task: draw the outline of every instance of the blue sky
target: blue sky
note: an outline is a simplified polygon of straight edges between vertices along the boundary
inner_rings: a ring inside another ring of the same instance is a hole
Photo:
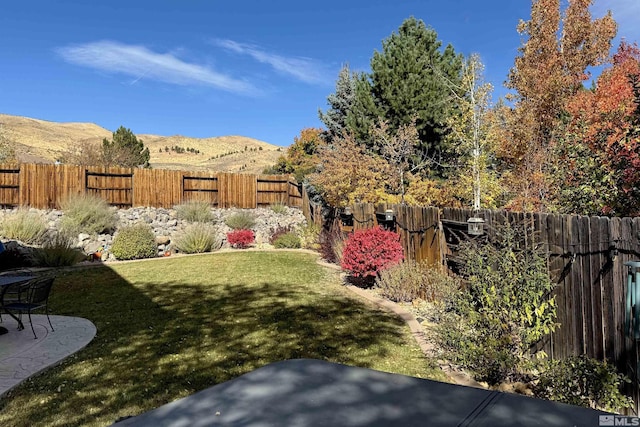
[[[23,0],[3,3],[0,19],[0,112],[60,122],[93,122],[113,131],[122,124],[138,134],[181,135],[196,137],[244,135],[287,147],[303,127],[321,126],[316,110],[326,108],[326,98],[333,90],[338,71],[345,62],[357,70],[369,70],[369,60],[384,40],[409,16],[415,16],[436,30],[444,44],[451,43],[459,53],[479,53],[486,67],[486,78],[495,85],[497,95],[506,93],[502,86],[521,42],[516,30],[518,19],[529,19],[531,0],[499,0],[484,2],[476,0],[326,0],[319,2],[272,0],[227,2],[211,0],[113,0],[106,2],[79,0]],[[593,16],[600,16],[610,8],[619,24],[619,35],[630,41],[640,41],[640,0],[596,0]]]

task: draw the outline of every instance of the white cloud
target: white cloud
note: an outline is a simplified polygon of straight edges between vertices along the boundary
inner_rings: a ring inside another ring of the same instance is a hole
[[[192,85],[200,85],[213,87],[231,92],[244,94],[257,93],[258,91],[252,84],[218,72],[207,66],[186,62],[171,54],[154,52],[143,46],[124,44],[112,41],[100,41],[67,46],[55,50],[67,62],[107,72],[126,74],[135,78],[132,84],[144,78],[172,84],[187,86]]]
[[[331,84],[332,80],[328,76],[326,68],[320,63],[310,58],[300,57],[287,57],[265,51],[254,45],[246,44],[227,39],[215,39],[211,42],[217,46],[238,54],[249,56],[261,63],[269,65],[275,70],[280,73],[294,77],[296,79],[309,84]]]

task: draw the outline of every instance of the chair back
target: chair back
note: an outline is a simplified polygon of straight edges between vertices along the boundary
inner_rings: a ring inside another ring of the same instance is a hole
[[[31,281],[16,283],[3,287],[0,292],[0,303],[14,302],[23,300],[27,298],[30,285]]]
[[[29,284],[28,293],[28,303],[33,304],[41,304],[47,301],[55,278],[51,277],[45,277],[32,280]]]

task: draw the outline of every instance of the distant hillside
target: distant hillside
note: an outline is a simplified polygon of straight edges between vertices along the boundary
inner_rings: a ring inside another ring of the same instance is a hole
[[[226,136],[206,138],[193,138],[176,135],[170,137],[144,134],[135,134],[150,150],[152,168],[195,170],[211,170],[229,172],[261,173],[265,167],[273,165],[282,153],[280,147],[258,140],[241,136]],[[71,148],[84,144],[100,144],[104,138],[111,138],[113,132],[91,123],[59,123],[23,117],[0,114],[0,123],[10,141],[14,143],[19,160],[25,162],[53,162]]]

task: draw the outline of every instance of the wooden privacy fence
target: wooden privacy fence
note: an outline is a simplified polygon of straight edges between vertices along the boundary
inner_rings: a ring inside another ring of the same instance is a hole
[[[614,218],[591,216],[557,215],[538,213],[530,214],[482,210],[476,216],[471,210],[443,209],[441,216],[444,225],[448,221],[463,222],[473,215],[484,219],[487,236],[490,240],[506,221],[528,227],[533,242],[547,252],[549,259],[549,272],[556,285],[555,291],[559,328],[540,345],[553,359],[561,359],[573,355],[585,354],[596,359],[609,361],[615,364],[619,370],[633,380],[627,391],[635,403],[635,413],[638,413],[640,399],[637,370],[639,359],[637,342],[625,332],[625,288],[627,280],[626,262],[640,259],[640,218]]]
[[[191,200],[205,201],[216,207],[225,208],[233,207],[244,208],[253,208],[279,203],[302,208],[302,193],[299,185],[288,176],[280,175],[263,175],[181,171],[153,169],[89,167],[70,165],[36,164],[0,165],[0,205],[9,206],[26,206],[43,209],[60,207],[60,202],[72,194],[90,193],[100,196],[110,204],[123,207],[144,206],[169,208]]]
[[[470,238],[466,231],[467,220],[474,216],[483,217],[485,234],[479,238],[489,242],[506,222],[526,227],[527,245],[535,245],[548,253],[550,275],[556,284],[557,317],[560,327],[538,346],[554,359],[561,359],[573,355],[585,354],[599,360],[607,360],[615,364],[619,370],[633,380],[627,392],[635,401],[635,414],[640,407],[640,389],[638,385],[639,350],[637,342],[625,332],[625,289],[627,278],[626,262],[640,259],[640,218],[614,218],[482,210],[474,214],[472,210],[446,208],[442,209],[399,205],[357,204],[350,207],[353,215],[353,227],[341,227],[346,231],[377,226],[382,212],[391,208],[395,216],[394,228],[400,234],[406,258],[438,264],[454,269],[458,260],[456,256],[459,243]]]

